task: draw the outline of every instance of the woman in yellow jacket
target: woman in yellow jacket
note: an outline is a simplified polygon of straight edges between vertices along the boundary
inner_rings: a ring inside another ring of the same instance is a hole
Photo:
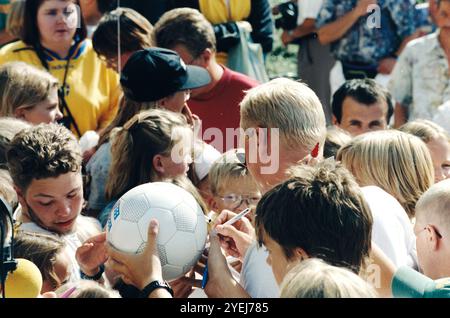
[[[90,40],[86,39],[86,29],[77,0],[28,0],[26,3],[23,29],[21,33],[21,40],[4,46],[0,51],[0,64],[12,61],[22,61],[47,70],[58,79],[60,86],[60,107],[64,116],[62,121],[78,138],[88,130],[99,130],[103,128],[115,117],[121,92],[117,73],[107,68],[104,62],[99,59],[92,48]]]

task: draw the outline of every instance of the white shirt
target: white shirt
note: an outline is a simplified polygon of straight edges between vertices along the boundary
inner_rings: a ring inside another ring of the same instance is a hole
[[[389,89],[394,99],[408,110],[409,117],[408,120],[411,121],[418,118],[432,120],[439,106],[450,100],[450,79],[448,59],[439,41],[440,30],[434,33],[411,41],[401,53],[391,75],[391,80],[389,84]]]
[[[392,196],[380,188],[375,186],[361,187],[364,196],[371,210],[373,218],[372,239],[397,267],[406,265],[410,267],[417,268],[417,256],[415,240],[415,236],[413,231],[413,227],[405,211],[398,201]]]
[[[273,274],[272,269],[267,263],[266,260],[268,256],[268,252],[263,248],[259,248],[257,242],[254,242],[248,249],[243,262],[240,279],[241,286],[249,293],[252,298],[279,298],[280,293],[278,285]]]
[[[298,0],[298,14],[297,25],[302,25],[306,19],[316,19],[319,13],[323,3],[323,0]]]

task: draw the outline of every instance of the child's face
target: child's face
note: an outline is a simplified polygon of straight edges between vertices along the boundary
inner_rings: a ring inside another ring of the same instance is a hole
[[[15,112],[16,116],[32,124],[37,125],[41,123],[49,124],[50,123],[54,123],[63,117],[61,112],[59,106],[58,92],[55,86],[49,93],[45,100],[31,107],[21,107],[17,108]]]
[[[192,136],[191,131],[187,128],[181,128],[177,133],[180,137],[180,141],[176,143],[172,149],[170,154],[166,155],[159,155],[161,168],[156,170],[160,172],[159,173],[161,179],[168,178],[174,178],[180,176],[186,176],[189,169],[189,165],[192,161]]]
[[[226,209],[236,213],[240,212],[248,207],[252,208],[254,210],[261,197],[261,194],[256,185],[250,177],[230,179],[219,188],[219,193],[214,197],[215,209],[219,214],[222,210]],[[253,222],[253,213],[250,213],[246,216]]]
[[[81,211],[83,202],[83,188],[81,172],[69,172],[59,176],[40,179],[33,179],[25,193],[19,192],[19,200],[22,206],[30,216],[35,223],[44,229],[61,234],[66,234],[72,232],[75,228],[76,220]]]

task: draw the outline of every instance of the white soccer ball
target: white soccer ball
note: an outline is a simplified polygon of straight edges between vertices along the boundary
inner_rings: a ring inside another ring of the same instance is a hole
[[[151,219],[156,218],[159,222],[159,231],[157,239],[157,245],[162,267],[163,278],[169,281],[183,276],[196,264],[204,249],[207,236],[207,225],[203,211],[193,196],[187,191],[173,184],[164,182],[154,182],[138,186],[125,193],[117,202],[112,209],[107,224],[107,240],[118,250],[130,253],[139,253],[145,248],[147,240],[148,226]]]

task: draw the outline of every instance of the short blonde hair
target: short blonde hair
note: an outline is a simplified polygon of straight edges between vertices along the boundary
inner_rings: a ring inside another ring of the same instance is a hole
[[[417,215],[417,219],[424,218],[425,222],[433,221],[440,225],[444,226],[446,229],[450,230],[450,180],[448,179],[435,184],[428,189],[421,197],[417,203],[416,207]]]
[[[378,186],[395,197],[404,208],[410,218],[414,217],[415,205],[420,197],[434,182],[434,171],[431,156],[424,142],[417,137],[406,133],[394,130],[386,130],[367,133],[356,137],[338,151],[337,160],[341,161],[354,175],[360,186],[374,185]]]
[[[435,139],[442,138],[446,140],[450,141],[450,138],[446,131],[440,126],[431,121],[422,119],[419,119],[414,121],[408,122],[400,127],[398,130],[414,135],[418,137],[426,143],[427,143]]]
[[[302,261],[287,273],[281,285],[281,298],[376,298],[377,294],[373,287],[366,282],[360,277],[348,269],[332,266],[319,259],[312,258]]]
[[[281,139],[289,149],[295,149],[300,146],[304,148],[312,149],[319,142],[323,145],[326,133],[326,123],[324,114],[321,103],[316,94],[308,87],[305,84],[284,78],[278,78],[249,90],[240,105],[241,113],[240,127],[245,130],[252,127],[273,128],[279,129]]]
[[[253,182],[257,189],[257,185],[249,171],[246,166],[244,162],[244,158],[245,154],[243,149],[232,149],[221,155],[221,157],[216,160],[211,167],[208,177],[209,177],[210,187],[211,192],[214,196],[218,195],[220,191],[222,186],[227,183],[230,179],[234,179],[245,178],[251,182]]]
[[[28,107],[30,108],[41,102],[46,100],[51,90],[58,87],[58,80],[48,73],[23,62],[10,62],[0,66],[0,116],[14,116],[16,109],[20,107]]]

